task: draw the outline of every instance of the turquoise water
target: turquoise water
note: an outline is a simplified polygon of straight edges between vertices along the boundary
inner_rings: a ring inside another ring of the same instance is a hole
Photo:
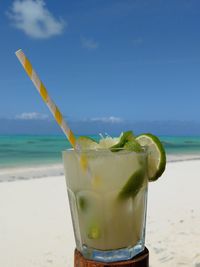
[[[0,168],[2,168],[28,165],[38,165],[56,163],[62,163],[61,155],[61,151],[66,149],[70,147],[69,143],[64,136],[31,136],[19,135],[17,136],[0,136]],[[200,154],[200,136],[196,137],[188,136],[183,137],[177,136],[162,136],[160,137],[166,149],[168,155],[187,154]],[[101,137],[97,135],[90,136],[97,140]]]

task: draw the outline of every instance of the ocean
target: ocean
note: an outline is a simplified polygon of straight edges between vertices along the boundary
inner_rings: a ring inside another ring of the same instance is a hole
[[[25,166],[31,166],[38,165],[62,163],[61,155],[61,151],[62,151],[71,147],[67,139],[63,136],[48,136],[40,135],[42,136],[20,135],[12,135],[8,136],[0,136],[0,168],[10,167]],[[164,145],[168,156],[176,156],[177,158],[182,155],[187,155],[192,157],[195,155],[200,157],[200,136],[161,136],[159,137]],[[90,137],[96,140],[100,139],[100,135],[90,135]]]

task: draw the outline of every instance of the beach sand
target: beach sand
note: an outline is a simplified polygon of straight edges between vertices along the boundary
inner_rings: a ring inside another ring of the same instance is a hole
[[[75,245],[64,176],[55,176],[47,178],[24,180],[0,183],[0,266],[5,267],[46,267],[50,266],[61,267],[73,267],[73,253]],[[149,187],[146,244],[150,253],[150,267],[177,267],[181,266],[194,267],[200,267],[200,160],[194,160],[192,161],[185,161],[168,163],[165,174],[156,183],[151,183]]]

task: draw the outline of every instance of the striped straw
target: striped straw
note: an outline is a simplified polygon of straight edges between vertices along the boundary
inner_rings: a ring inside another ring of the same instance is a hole
[[[24,53],[21,49],[15,52],[16,55],[22,65],[29,77],[32,81],[39,93],[53,115],[58,124],[61,128],[64,133],[67,137],[69,141],[73,148],[76,148],[76,141],[75,137],[73,133],[64,120],[62,115],[59,109],[55,104],[53,100],[50,97],[47,91],[47,90],[37,74],[36,73],[27,57],[26,57]]]
[[[83,154],[80,154],[80,151],[79,146],[76,142],[76,140],[75,136],[65,121],[64,122],[63,116],[60,111],[58,107],[56,106],[54,102],[50,97],[47,90],[37,74],[36,73],[27,57],[26,57],[24,53],[21,49],[15,52],[15,53],[20,62],[25,70],[29,77],[32,81],[39,93],[45,103],[46,104],[53,115],[58,124],[61,128],[68,139],[73,148],[78,150],[79,154],[80,163],[83,169],[88,172],[90,177],[91,177],[91,172],[89,168],[87,157]]]

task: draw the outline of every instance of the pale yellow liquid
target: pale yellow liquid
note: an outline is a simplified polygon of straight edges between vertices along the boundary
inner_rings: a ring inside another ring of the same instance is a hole
[[[110,250],[131,247],[138,243],[144,236],[144,230],[146,206],[147,182],[146,176],[140,190],[136,197],[127,196],[124,200],[119,198],[119,193],[130,177],[135,172],[141,168],[145,168],[145,155],[142,153],[129,152],[125,151],[112,153],[109,150],[100,152],[96,151],[85,152],[89,165],[89,170],[84,170],[80,163],[79,156],[74,152],[64,152],[63,156],[68,192],[73,223],[77,249],[82,250],[82,245],[99,250]]]

